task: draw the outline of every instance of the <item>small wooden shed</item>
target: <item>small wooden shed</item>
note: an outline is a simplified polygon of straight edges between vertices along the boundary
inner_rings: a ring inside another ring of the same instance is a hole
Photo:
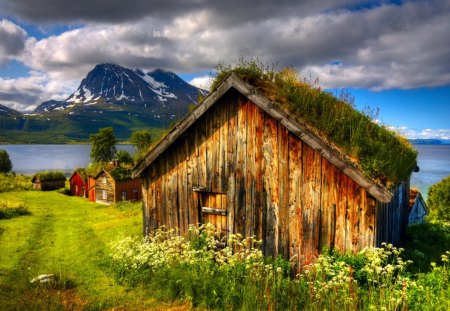
[[[65,187],[66,178],[63,172],[41,172],[36,174],[32,177],[33,189],[37,190],[48,191],[60,189]]]
[[[376,246],[384,242],[398,243],[408,218],[409,179],[403,182],[393,189],[389,190],[375,182],[361,171],[358,167],[297,119],[262,95],[253,87],[232,74],[158,143],[134,169],[133,175],[142,177],[143,193],[144,235],[148,234],[155,229],[162,226],[178,228],[182,234],[186,233],[189,224],[213,223],[226,234],[239,233],[245,236],[255,236],[263,241],[262,249],[266,255],[273,256],[281,255],[294,260],[300,266],[314,262],[323,247],[354,251],[370,246]]]
[[[138,201],[142,199],[142,184],[140,179],[131,179],[131,171],[119,167],[109,171],[102,169],[95,177],[95,200],[97,203],[110,204],[114,204],[120,201]]]
[[[83,169],[78,169],[74,171],[69,179],[70,189],[73,196],[88,197],[87,186],[87,175],[85,170]]]
[[[409,225],[416,224],[420,224],[424,222],[425,221],[425,217],[428,215],[429,211],[427,206],[419,190],[417,189],[411,189],[410,192],[409,201],[410,211],[409,215],[408,222]]]

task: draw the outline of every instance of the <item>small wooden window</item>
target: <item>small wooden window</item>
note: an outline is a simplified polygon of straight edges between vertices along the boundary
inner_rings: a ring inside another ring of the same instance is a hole
[[[135,187],[133,190],[132,188],[132,198],[134,201],[138,200],[138,191]]]
[[[107,191],[106,190],[102,190],[102,200],[105,200],[106,202],[107,198]]]
[[[102,178],[102,183],[105,184],[107,183],[107,180],[106,175],[103,175]]]
[[[121,197],[122,201],[125,201],[127,198],[127,192],[125,189],[123,192],[122,190]]]

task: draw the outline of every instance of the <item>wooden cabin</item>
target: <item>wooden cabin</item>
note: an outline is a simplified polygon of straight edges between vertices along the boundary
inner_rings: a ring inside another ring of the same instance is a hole
[[[407,222],[409,181],[405,181],[391,191],[376,183],[359,170],[355,165],[306,126],[266,98],[258,93],[256,89],[232,74],[158,143],[134,169],[133,176],[141,176],[143,184],[144,235],[162,226],[177,228],[185,235],[190,224],[214,223],[224,234],[239,233],[245,236],[254,236],[263,241],[262,249],[267,256],[281,255],[295,261],[299,267],[313,262],[324,247],[353,251],[387,242],[397,243]]]
[[[142,199],[142,184],[140,179],[131,179],[131,172],[127,175],[114,173],[121,169],[120,168],[116,168],[110,171],[103,169],[95,176],[95,202],[105,204],[114,204],[120,201],[138,201]]]
[[[69,179],[70,189],[73,196],[88,197],[87,184],[87,176],[85,171],[80,169],[76,170],[75,170]]]
[[[411,189],[410,192],[409,201],[410,211],[408,219],[408,225],[416,224],[420,224],[424,222],[425,221],[425,217],[428,215],[429,211],[427,206],[419,190],[417,189]]]
[[[42,172],[34,175],[32,179],[33,189],[36,190],[48,191],[60,189],[65,187],[66,178],[62,172]]]

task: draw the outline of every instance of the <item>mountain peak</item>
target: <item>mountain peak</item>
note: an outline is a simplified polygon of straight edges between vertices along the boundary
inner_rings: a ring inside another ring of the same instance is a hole
[[[55,111],[62,111],[68,109],[72,115],[76,115],[77,111],[81,109],[84,111],[107,104],[109,109],[122,111],[139,110],[145,114],[150,113],[159,117],[174,119],[183,116],[188,110],[189,104],[196,104],[199,92],[204,93],[206,92],[189,84],[172,72],[159,68],[149,72],[139,69],[131,69],[110,63],[103,63],[95,66],[81,82],[77,90],[63,102],[49,101],[40,105],[34,112],[47,113]]]

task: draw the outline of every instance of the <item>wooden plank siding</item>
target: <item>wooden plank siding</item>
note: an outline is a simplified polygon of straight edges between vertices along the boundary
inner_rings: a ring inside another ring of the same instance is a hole
[[[365,190],[314,149],[270,115],[234,89],[230,89],[180,136],[167,147],[142,173],[144,192],[147,196],[144,201],[144,233],[148,233],[161,226],[176,227],[180,229],[181,234],[185,234],[189,224],[213,223],[223,232],[254,236],[263,240],[262,248],[265,255],[274,256],[281,255],[292,260],[299,267],[314,262],[324,247],[335,247],[341,251],[350,250],[354,252],[369,246],[379,245],[381,241],[393,241],[400,235],[400,231],[393,233],[387,229],[394,223],[403,222],[402,206],[398,206],[400,193],[408,188],[406,184],[394,193],[393,201],[388,204],[379,203]]]

